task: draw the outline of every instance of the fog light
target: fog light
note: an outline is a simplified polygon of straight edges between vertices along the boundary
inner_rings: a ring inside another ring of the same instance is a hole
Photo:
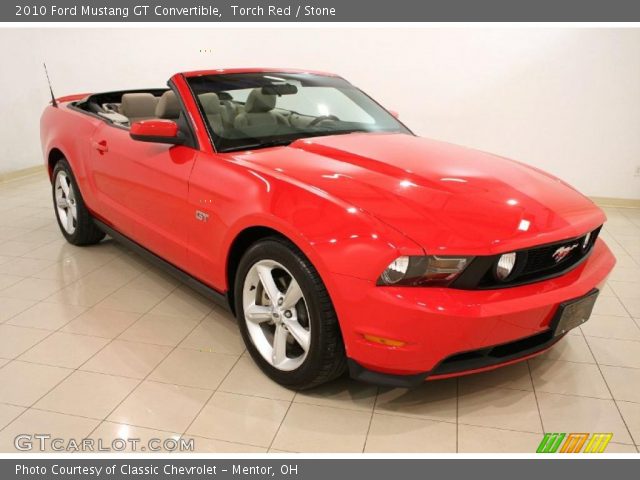
[[[515,252],[512,252],[501,255],[498,261],[496,268],[496,277],[501,281],[506,280],[512,272],[514,268],[516,261],[517,256]]]

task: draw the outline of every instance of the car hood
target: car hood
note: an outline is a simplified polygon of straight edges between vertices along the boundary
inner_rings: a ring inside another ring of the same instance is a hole
[[[477,255],[503,252],[579,236],[601,225],[605,219],[604,213],[587,198],[562,181],[537,169],[509,159],[450,144],[404,134],[378,134],[369,133],[327,136],[299,140],[287,146],[234,154],[234,158],[269,170],[326,193],[363,210],[396,229],[419,244],[429,253]]]

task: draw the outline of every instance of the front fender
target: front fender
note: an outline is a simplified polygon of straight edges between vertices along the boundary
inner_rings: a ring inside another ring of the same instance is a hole
[[[329,289],[332,274],[340,274],[375,281],[386,266],[399,255],[420,255],[424,253],[422,248],[400,233],[364,212],[308,185],[300,184],[276,172],[261,168],[257,165],[237,162],[230,158],[202,153],[196,161],[190,178],[189,193],[190,205],[203,221],[194,221],[190,235],[189,250],[191,269],[196,276],[220,291],[229,291],[227,268],[231,248],[237,238],[250,227],[265,227],[277,232],[295,244],[313,264]]]
[[[276,178],[269,178],[268,200],[260,203],[267,206],[264,210],[239,217],[228,229],[223,244],[224,251],[228,252],[235,239],[246,229],[256,226],[262,226],[277,231],[295,244],[315,266],[324,280],[332,273],[346,275],[367,280],[375,281],[386,266],[400,255],[424,255],[423,249],[405,236],[358,208],[328,196]]]

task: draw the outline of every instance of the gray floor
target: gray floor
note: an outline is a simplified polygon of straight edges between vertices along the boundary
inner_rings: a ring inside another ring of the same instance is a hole
[[[278,451],[322,452],[534,452],[544,432],[613,432],[608,452],[637,452],[640,434],[640,209],[607,209],[609,220],[602,235],[617,255],[618,263],[590,321],[541,358],[493,372],[459,379],[431,382],[416,390],[382,389],[344,379],[310,393],[298,394],[279,387],[264,377],[248,358],[232,317],[110,240],[92,248],[77,248],[64,243],[54,219],[47,180],[39,176],[0,185],[0,451],[13,451],[13,439],[18,433],[43,432],[66,438],[100,438],[109,443],[115,438],[194,438],[196,450],[210,452],[255,452]]]

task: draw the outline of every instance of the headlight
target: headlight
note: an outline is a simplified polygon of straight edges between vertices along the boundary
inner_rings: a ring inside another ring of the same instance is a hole
[[[496,268],[495,274],[498,280],[505,281],[510,275],[515,267],[517,256],[515,252],[512,252],[501,255],[497,263]]]
[[[392,262],[383,272],[380,278],[382,282],[387,285],[395,284],[402,280],[406,274],[409,267],[410,261],[410,257],[406,256],[401,256]]]
[[[588,249],[590,242],[591,236],[591,232],[587,233],[583,240],[582,246],[582,250],[584,251]]]
[[[414,286],[427,285],[432,285],[445,286],[455,279],[464,269],[474,257],[432,256],[401,256],[394,260],[382,273],[378,280],[377,285],[383,286],[396,285]]]

